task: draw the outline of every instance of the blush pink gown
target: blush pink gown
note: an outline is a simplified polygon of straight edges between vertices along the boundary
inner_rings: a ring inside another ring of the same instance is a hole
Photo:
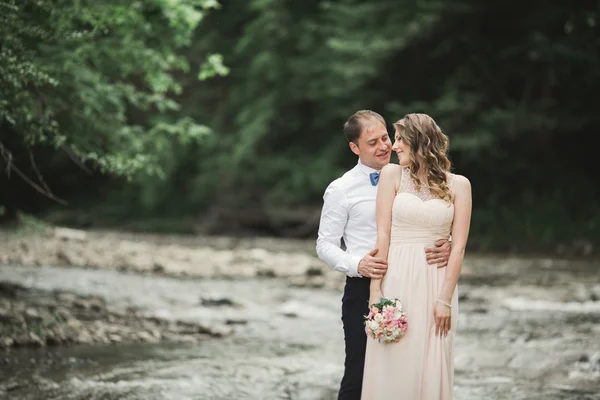
[[[433,310],[443,283],[446,269],[427,264],[424,249],[433,245],[436,240],[449,237],[454,215],[454,205],[435,197],[426,189],[417,191],[407,169],[403,168],[400,188],[393,202],[391,236],[388,258],[388,270],[382,282],[383,296],[400,298],[408,317],[408,330],[398,343],[380,343],[368,337],[367,344],[362,395],[362,400],[452,400],[454,371],[453,362],[453,351],[458,309],[457,289],[452,296],[451,330],[446,337],[436,337]],[[451,186],[454,176],[450,174],[448,181]]]

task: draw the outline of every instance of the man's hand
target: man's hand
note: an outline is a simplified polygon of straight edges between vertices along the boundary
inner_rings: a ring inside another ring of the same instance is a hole
[[[435,248],[429,248],[425,249],[427,262],[431,265],[436,265],[440,268],[446,267],[448,262],[451,248],[450,242],[446,239],[441,239],[435,242]]]
[[[373,257],[378,253],[378,249],[374,249],[363,257],[359,263],[358,268],[358,272],[361,276],[370,278],[379,279],[383,278],[387,270],[388,266],[386,260],[378,257]]]

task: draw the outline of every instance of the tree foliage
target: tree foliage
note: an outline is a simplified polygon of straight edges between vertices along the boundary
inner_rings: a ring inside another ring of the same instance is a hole
[[[600,230],[600,221],[593,204],[598,191],[592,172],[593,149],[583,145],[600,124],[594,98],[600,87],[600,45],[598,5],[587,2],[567,6],[565,2],[494,2],[425,0],[416,2],[337,0],[335,1],[251,1],[244,7],[227,3],[200,26],[195,47],[201,52],[220,51],[231,68],[229,77],[199,84],[202,88],[195,97],[205,113],[196,113],[219,133],[210,140],[196,176],[212,177],[216,190],[207,192],[213,201],[247,214],[247,208],[262,210],[276,227],[279,218],[286,219],[285,210],[309,203],[318,205],[325,185],[355,162],[340,132],[344,120],[357,109],[370,108],[381,112],[390,123],[409,112],[425,112],[433,116],[451,137],[451,153],[456,171],[472,179],[476,206],[473,222],[474,240],[483,246],[505,247],[520,239],[524,246],[547,246],[560,241],[594,237]]]
[[[192,67],[179,50],[191,44],[192,34],[207,10],[219,6],[214,0],[157,0],[125,2],[118,0],[99,1],[85,0],[2,0],[0,4],[0,115],[2,138],[15,134],[19,142],[29,146],[43,145],[63,150],[79,163],[96,167],[106,173],[129,176],[141,173],[160,175],[162,170],[159,158],[170,146],[173,138],[184,141],[197,140],[208,132],[208,128],[192,119],[179,116],[180,105],[172,98],[183,90],[175,75],[177,71],[186,72]],[[203,78],[211,75],[209,66],[204,68]]]

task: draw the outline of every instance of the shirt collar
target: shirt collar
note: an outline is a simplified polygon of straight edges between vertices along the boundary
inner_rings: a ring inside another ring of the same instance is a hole
[[[367,166],[360,161],[360,158],[357,165],[357,166],[359,170],[368,176],[370,174],[374,172],[380,173],[380,170],[376,170],[372,168]]]

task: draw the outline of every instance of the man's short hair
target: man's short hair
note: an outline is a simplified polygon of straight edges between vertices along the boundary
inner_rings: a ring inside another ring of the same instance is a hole
[[[344,134],[347,140],[354,143],[358,145],[358,141],[365,127],[366,122],[372,121],[381,122],[385,127],[386,123],[383,117],[379,114],[373,111],[369,110],[360,110],[353,114],[345,123],[343,129]]]

